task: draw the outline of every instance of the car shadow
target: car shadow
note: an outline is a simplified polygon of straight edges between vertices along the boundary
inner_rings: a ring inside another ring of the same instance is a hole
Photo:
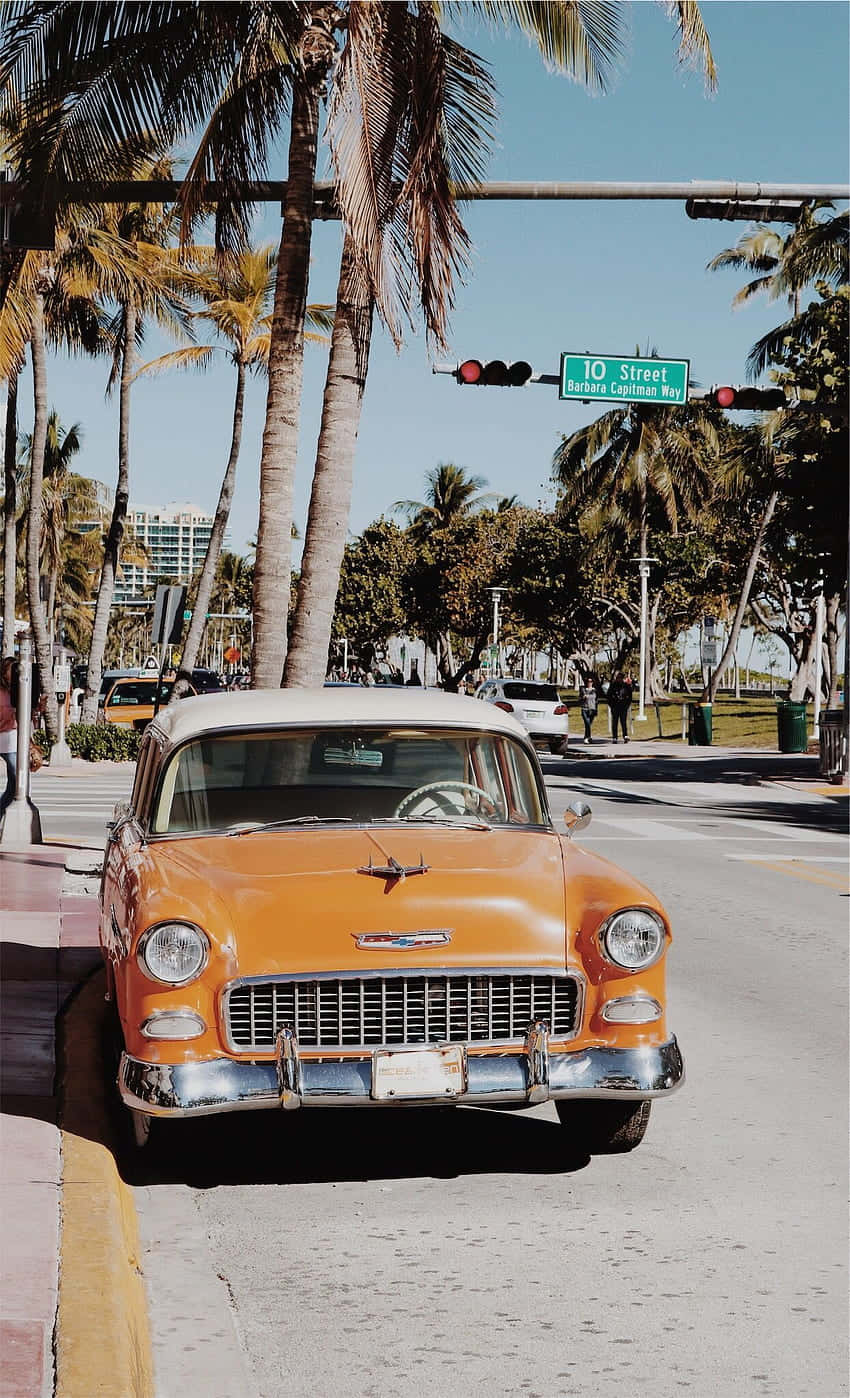
[[[588,1153],[571,1148],[560,1123],[516,1113],[475,1108],[368,1107],[364,1108],[306,1108],[290,1113],[273,1110],[223,1114],[193,1120],[156,1123],[150,1145],[143,1152],[124,1145],[118,1159],[124,1181],[133,1186],[181,1183],[200,1190],[256,1184],[290,1185],[426,1178],[447,1179],[483,1174],[570,1174],[589,1165]]]

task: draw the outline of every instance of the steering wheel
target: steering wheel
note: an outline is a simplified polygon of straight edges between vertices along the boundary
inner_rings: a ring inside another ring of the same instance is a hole
[[[415,789],[402,799],[394,813],[394,818],[404,818],[419,799],[429,796],[433,801],[433,810],[419,812],[420,816],[430,814],[436,811],[451,817],[464,815],[464,808],[447,799],[442,799],[445,793],[470,793],[485,800],[494,813],[495,807],[490,794],[479,787],[467,782],[448,780],[443,780],[426,784]]]

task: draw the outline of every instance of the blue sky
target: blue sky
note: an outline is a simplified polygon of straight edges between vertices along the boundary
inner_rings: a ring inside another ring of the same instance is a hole
[[[605,97],[590,97],[582,88],[545,71],[534,49],[523,40],[466,29],[462,38],[492,63],[500,94],[500,133],[487,176],[492,179],[692,180],[711,179],[846,183],[848,176],[848,6],[843,3],[703,3],[719,74],[719,92],[706,98],[701,77],[675,65],[675,29],[658,4],[633,5],[628,61]],[[680,203],[568,203],[468,205],[465,217],[474,245],[472,273],[458,293],[451,334],[452,357],[527,359],[541,372],[557,372],[562,349],[627,355],[653,344],[661,356],[690,358],[692,377],[704,384],[744,380],[746,352],[758,336],[781,319],[784,307],[760,301],[734,313],[729,305],[740,281],[738,273],[706,273],[708,258],[735,241],[746,225],[690,221]],[[487,479],[491,489],[531,504],[551,499],[550,460],[559,439],[589,419],[595,410],[558,401],[556,388],[532,384],[521,390],[458,388],[449,376],[432,376],[423,335],[412,336],[399,356],[382,330],[374,342],[359,443],[350,529],[356,533],[399,498],[422,498],[426,471],[447,460]],[[228,452],[233,393],[232,372],[223,366],[205,375],[180,374],[138,384],[134,395],[130,490],[134,503],[161,504],[180,499],[212,510]],[[115,472],[118,403],[104,401],[105,365],[57,359],[50,364],[50,399],[66,425],[79,420],[85,435],[78,469],[110,484]],[[232,547],[244,551],[257,526],[259,463],[265,388],[259,381],[249,389],[244,437],[230,530]],[[295,522],[304,531],[327,355],[322,347],[307,347]],[[316,224],[310,299],[333,302],[338,268],[339,225]],[[20,430],[32,427],[29,373],[21,379]],[[275,209],[260,219],[259,236],[280,236]],[[152,335],[145,353],[152,357],[168,347]]]

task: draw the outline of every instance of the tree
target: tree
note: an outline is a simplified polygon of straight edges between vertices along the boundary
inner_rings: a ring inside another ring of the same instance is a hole
[[[169,702],[176,702],[187,690],[202,641],[210,599],[230,511],[241,443],[246,378],[249,371],[267,371],[271,322],[269,311],[273,290],[277,253],[270,244],[258,249],[245,249],[235,260],[185,278],[186,287],[203,301],[204,309],[193,313],[193,320],[209,323],[221,339],[229,344],[227,354],[237,373],[230,450],[219,494],[205,557],[196,589],[193,612],[175,684]],[[135,376],[154,374],[173,368],[207,368],[220,346],[207,344],[183,347],[143,366]],[[327,330],[330,323],[329,306],[308,307],[307,322]],[[314,340],[324,338],[309,331],[307,337]]]
[[[63,428],[55,409],[48,415],[43,468],[43,508],[41,538],[41,566],[48,579],[48,593],[46,613],[51,653],[55,634],[57,590],[63,559],[63,546],[67,527],[87,504],[94,504],[90,482],[69,469],[70,463],[80,450],[82,441],[80,424],[76,423],[67,429]],[[32,449],[32,435],[24,435],[21,445],[23,459],[29,468]]]
[[[636,544],[639,558],[648,558],[651,509],[655,500],[672,532],[677,534],[680,519],[694,520],[713,489],[713,475],[720,451],[719,427],[720,415],[717,410],[698,401],[677,407],[634,403],[615,408],[563,440],[553,457],[553,474],[561,489],[560,510],[566,518],[577,512],[583,533],[619,554],[618,567],[625,569],[626,550]],[[652,658],[648,646],[646,682],[652,675]]]
[[[382,517],[365,528],[358,539],[346,546],[342,564],[334,618],[333,639],[348,639],[350,651],[361,658],[385,645],[393,635],[406,632],[408,620],[405,604],[405,582],[415,556],[415,545],[408,531],[401,530],[398,525]]]
[[[460,517],[483,507],[492,497],[479,493],[487,483],[484,477],[467,475],[465,468],[451,463],[439,463],[437,467],[426,473],[426,497],[424,501],[398,500],[391,509],[406,513],[411,537],[415,540],[422,540],[436,530],[448,527]]]

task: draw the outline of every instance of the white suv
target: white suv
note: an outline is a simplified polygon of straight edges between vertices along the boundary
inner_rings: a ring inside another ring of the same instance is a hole
[[[568,742],[568,710],[554,684],[503,677],[496,677],[484,682],[476,692],[476,697],[491,703],[512,714],[525,728],[534,743],[547,744],[551,753],[566,755]]]

